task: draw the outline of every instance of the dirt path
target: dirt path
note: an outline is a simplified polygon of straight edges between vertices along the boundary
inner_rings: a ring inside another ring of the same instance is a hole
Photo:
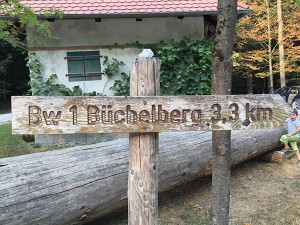
[[[290,160],[286,161],[282,164],[275,164],[258,162],[253,160],[245,162],[237,166],[232,169],[231,195],[230,216],[230,225],[300,225],[300,165],[295,164],[296,158],[294,157]],[[195,181],[175,189],[159,196],[159,224],[164,225],[195,225],[208,224],[210,205],[211,178],[207,177]],[[127,224],[127,211],[109,218],[107,218],[92,224],[97,225],[103,224],[108,225],[120,225]]]
[[[231,214],[231,224],[239,224],[234,222],[240,219],[245,223],[265,225],[277,225],[300,224],[300,165],[297,166],[295,157],[281,165],[253,162],[249,162],[245,163],[234,170],[232,182]]]

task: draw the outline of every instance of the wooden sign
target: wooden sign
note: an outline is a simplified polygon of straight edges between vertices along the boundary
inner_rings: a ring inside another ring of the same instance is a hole
[[[222,95],[190,96],[177,96],[133,97],[60,97],[40,96],[36,97],[32,96],[12,97],[12,128],[14,134],[36,134],[83,133],[139,132],[189,131],[210,130],[221,130],[262,129],[275,128],[281,125],[288,116],[291,111],[291,107],[278,95],[230,95],[226,96]]]

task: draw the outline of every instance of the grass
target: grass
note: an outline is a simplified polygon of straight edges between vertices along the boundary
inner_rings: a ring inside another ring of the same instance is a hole
[[[36,144],[33,142],[26,142],[22,139],[22,135],[13,135],[12,132],[12,127],[11,123],[7,123],[9,124],[0,125],[0,158],[11,157],[27,154],[45,151],[56,149],[58,149],[58,147],[57,146],[53,147],[49,146],[45,147],[41,147],[40,145]],[[5,103],[0,103],[0,114],[12,113],[11,112],[11,105],[10,101]]]
[[[184,202],[179,204],[179,209],[176,209],[176,211],[172,211],[172,214],[168,214],[160,215],[159,213],[158,220],[158,224],[161,225],[172,225],[176,224],[185,225],[208,225],[209,223],[210,211],[209,209],[204,209],[204,211],[200,212],[191,207],[187,206],[186,206]],[[98,225],[102,224],[111,225],[124,225],[128,224],[128,216],[127,211],[122,211],[122,212],[110,215],[101,219],[98,221],[91,222],[86,225]]]
[[[26,142],[22,139],[22,135],[13,135],[12,132],[12,128],[11,123],[3,125],[0,125],[0,158],[11,157],[27,154],[38,152],[46,151],[56,149],[59,147],[50,147],[52,146],[46,147],[41,147],[33,142]]]
[[[185,214],[180,215],[181,220],[184,224],[191,225],[207,225],[209,221],[209,218],[202,217],[198,215],[191,210],[184,213]]]

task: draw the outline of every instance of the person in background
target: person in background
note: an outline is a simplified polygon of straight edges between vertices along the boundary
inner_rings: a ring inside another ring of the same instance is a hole
[[[297,162],[300,166],[300,155],[299,150],[297,144],[298,139],[299,141],[300,135],[299,136],[300,128],[300,122],[298,119],[298,111],[296,110],[292,110],[294,111],[290,114],[289,118],[286,119],[287,124],[288,132],[287,134],[281,136],[280,141],[281,142],[284,144],[284,148],[282,150],[283,152],[294,151],[298,159],[298,162]],[[289,146],[290,143],[291,149]]]

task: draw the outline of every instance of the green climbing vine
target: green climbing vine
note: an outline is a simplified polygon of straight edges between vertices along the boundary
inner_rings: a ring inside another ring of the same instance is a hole
[[[88,93],[83,93],[82,89],[78,86],[75,86],[71,89],[62,84],[56,84],[57,78],[57,74],[51,74],[48,79],[44,81],[44,80],[41,74],[41,65],[40,61],[36,57],[36,53],[30,53],[29,57],[29,61],[27,65],[30,70],[30,78],[29,84],[31,88],[30,91],[32,95],[37,96],[81,96],[85,95],[92,96],[104,95],[95,91]],[[123,61],[119,61],[114,58],[110,59],[106,56],[104,56],[104,60],[103,64],[107,67],[103,70],[108,79],[103,89],[104,90],[106,85],[108,81],[119,74],[122,76],[122,82],[124,76],[128,81],[125,81],[129,84],[129,76],[123,72],[120,73],[120,68],[125,65]],[[123,89],[119,88],[115,92],[122,94]],[[118,87],[120,87],[124,84],[119,84]],[[129,85],[128,89],[129,91]]]
[[[185,37],[179,41],[170,40],[146,46],[142,46],[138,43],[133,44],[138,48],[151,48],[156,58],[157,56],[161,61],[161,84],[160,82],[161,95],[201,95],[210,94],[212,70],[211,65],[211,52],[213,45],[212,41],[198,40],[193,40],[188,37]],[[103,95],[95,92],[87,94],[83,93],[79,86],[75,86],[72,90],[61,84],[55,84],[57,78],[56,74],[52,74],[45,82],[41,75],[41,67],[40,63],[33,53],[28,64],[31,73],[30,75],[31,79],[30,83],[32,95],[52,95],[56,96],[61,95]],[[122,78],[115,81],[113,85],[109,89],[113,91],[118,96],[125,96],[129,95],[130,81],[130,75],[127,74],[121,71],[121,67],[125,65],[123,61],[119,61],[114,58],[110,59],[105,55],[103,63],[106,66],[104,72],[108,79],[103,89],[104,90],[107,84],[107,82],[118,75]]]
[[[201,95],[210,94],[212,70],[211,63],[211,54],[213,43],[210,41],[191,40],[190,38],[186,37],[179,41],[170,40],[168,41],[161,41],[159,44],[150,46],[155,56],[161,60],[161,74],[160,81],[161,95]]]
[[[114,91],[115,95],[118,96],[129,96],[130,86],[130,75],[127,74],[123,72],[121,74],[121,80],[115,80],[114,84],[110,88],[110,90]]]
[[[211,62],[211,53],[213,45],[212,41],[206,41],[192,40],[188,37],[184,37],[181,41],[167,40],[169,41],[161,41],[160,43],[146,46],[141,46],[138,42],[134,43],[134,46],[138,48],[144,47],[145,48],[150,48],[154,53],[155,57],[158,57],[161,61],[161,70],[160,83],[161,95],[201,95],[210,94],[212,69]],[[111,88],[117,95],[129,95],[130,77],[129,75],[123,74],[121,80],[116,80],[114,84]]]
[[[51,74],[48,79],[44,80],[41,74],[41,65],[40,61],[36,58],[36,54],[34,53],[30,53],[29,57],[29,61],[27,65],[29,67],[30,71],[30,79],[29,84],[31,88],[30,91],[32,95],[37,96],[80,96],[84,94],[79,86],[75,86],[71,89],[62,84],[57,84],[56,82],[57,78],[57,74]]]
[[[128,84],[129,85],[130,80],[130,78],[126,73],[122,72],[121,71],[121,67],[125,66],[125,63],[122,61],[118,61],[117,59],[113,58],[111,60],[107,57],[109,56],[104,56],[104,58],[103,65],[106,66],[104,70],[104,72],[108,79],[104,86],[103,90],[104,90],[109,80],[110,80],[120,74],[121,76],[121,80],[119,80],[115,81],[114,85],[112,87],[108,88],[116,93],[114,94],[118,96],[127,95],[127,90],[129,93],[129,86],[128,87],[128,90],[126,86],[125,88],[125,92],[124,93],[124,88],[122,88],[122,85],[127,85],[127,84],[123,83],[124,82],[128,82]],[[127,78],[128,80],[128,81],[126,80]]]

